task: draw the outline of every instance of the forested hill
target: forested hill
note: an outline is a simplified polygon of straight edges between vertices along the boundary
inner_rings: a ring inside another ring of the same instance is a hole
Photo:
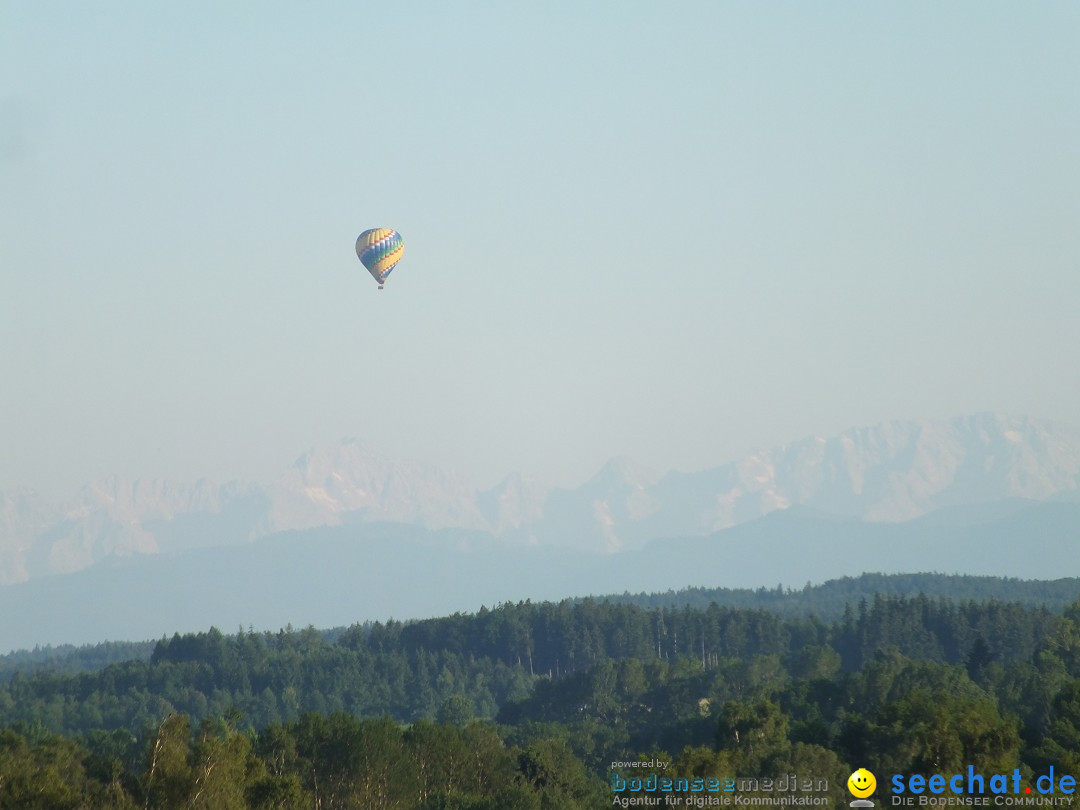
[[[714,602],[721,606],[759,608],[790,616],[813,614],[822,619],[831,620],[842,616],[846,607],[876,596],[919,596],[964,601],[996,600],[1034,606],[1043,606],[1058,612],[1080,596],[1080,578],[1072,577],[1046,581],[984,576],[950,575],[934,573],[894,574],[867,573],[857,577],[845,577],[793,590],[782,587],[753,589],[691,588],[652,594],[638,593],[606,596],[605,600],[649,608],[689,606],[703,608]]]
[[[99,671],[68,675],[47,670],[15,675],[0,687],[0,726],[16,722],[41,723],[56,731],[80,732],[95,728],[136,730],[173,711],[199,718],[239,710],[253,727],[295,719],[308,712],[343,710],[358,716],[390,715],[403,723],[437,716],[449,706],[468,717],[495,717],[511,703],[528,699],[539,680],[555,682],[611,661],[687,661],[706,671],[768,655],[794,668],[808,654],[836,659],[838,670],[857,671],[879,651],[890,650],[913,659],[967,667],[1030,661],[1069,620],[1045,608],[995,601],[961,602],[920,597],[875,597],[846,608],[841,619],[827,622],[813,616],[785,617],[764,609],[722,607],[714,602],[706,608],[651,608],[594,600],[511,604],[437,619],[358,625],[332,633],[308,630],[226,635],[217,630],[160,640],[148,659],[111,664]]]
[[[240,632],[229,637],[214,629],[160,640],[148,659],[109,664],[98,671],[17,673],[0,686],[0,807],[269,807],[502,808],[587,808],[610,805],[615,762],[664,761],[668,776],[810,774],[827,779],[832,802],[843,801],[843,781],[857,764],[884,773],[958,772],[969,765],[996,774],[1019,768],[1026,782],[1052,767],[1062,774],[1080,771],[1080,598],[1061,610],[996,600],[952,600],[921,595],[861,598],[832,620],[749,607],[648,607],[597,600],[510,604],[426,621],[374,623],[329,631]]]
[[[1059,611],[1080,596],[1080,578],[1065,578],[1049,581],[928,573],[891,575],[868,573],[857,577],[846,577],[794,590],[781,587],[752,589],[712,588],[690,588],[660,593],[627,593],[594,597],[592,601],[632,605],[648,609],[690,607],[704,610],[714,603],[720,607],[760,609],[792,617],[813,615],[822,620],[831,621],[841,618],[846,607],[880,596],[920,596],[961,601],[1002,601]],[[131,660],[148,660],[155,649],[155,641],[115,641],[83,646],[49,645],[0,655],[0,683],[8,680],[17,672],[49,671],[55,674],[72,674],[97,671],[110,664]],[[319,632],[327,640],[335,640],[345,628],[331,628]]]

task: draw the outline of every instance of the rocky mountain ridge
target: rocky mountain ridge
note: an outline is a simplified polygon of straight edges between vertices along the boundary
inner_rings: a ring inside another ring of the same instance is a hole
[[[516,473],[488,491],[479,491],[462,477],[420,463],[392,460],[356,439],[306,452],[272,484],[106,480],[87,485],[64,505],[48,504],[31,491],[0,492],[0,585],[79,570],[104,559],[247,543],[278,532],[363,523],[405,524],[429,530],[458,529],[486,533],[510,544],[561,545],[609,552],[637,548],[660,538],[702,536],[797,505],[829,514],[873,522],[902,522],[948,507],[988,504],[1011,498],[1034,500],[1067,499],[1080,496],[1080,430],[1029,417],[983,414],[944,421],[906,421],[850,430],[832,438],[810,437],[702,471],[651,475],[627,459],[614,459],[580,487],[547,489]]]

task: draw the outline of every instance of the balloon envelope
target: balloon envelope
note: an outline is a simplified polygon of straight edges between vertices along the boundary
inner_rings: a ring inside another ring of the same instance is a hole
[[[356,252],[361,262],[381,285],[403,256],[403,240],[395,230],[387,228],[375,228],[366,230],[359,235],[356,242]]]

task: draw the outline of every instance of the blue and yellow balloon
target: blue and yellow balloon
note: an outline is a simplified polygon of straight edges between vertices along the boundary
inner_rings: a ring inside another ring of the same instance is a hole
[[[390,228],[376,228],[366,230],[359,235],[356,242],[356,253],[361,262],[379,284],[381,290],[386,279],[402,257],[404,248],[403,241],[399,233]]]

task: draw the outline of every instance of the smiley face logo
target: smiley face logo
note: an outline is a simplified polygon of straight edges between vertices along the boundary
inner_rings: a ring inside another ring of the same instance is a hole
[[[851,774],[847,782],[848,789],[853,796],[862,799],[868,797],[873,793],[876,787],[876,779],[873,773],[864,768],[860,768]]]

